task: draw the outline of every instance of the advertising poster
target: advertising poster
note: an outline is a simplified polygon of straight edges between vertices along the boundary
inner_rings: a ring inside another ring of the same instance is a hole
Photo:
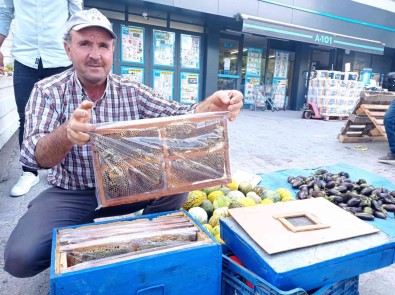
[[[200,65],[199,66],[200,48],[200,38],[199,36],[195,36],[183,34],[181,34],[181,68],[199,69]]]
[[[288,73],[288,66],[289,56],[289,52],[283,51],[277,51],[279,50],[275,51],[275,65],[273,77],[276,78],[285,78],[286,80]]]
[[[127,62],[140,63],[144,63],[144,28],[138,27],[129,26],[125,26],[121,25],[121,60]]]
[[[193,73],[181,72],[181,76],[180,97],[180,102],[188,104],[192,104],[198,101],[199,99],[199,74],[197,73]]]
[[[174,73],[173,71],[165,70],[154,69],[153,72],[153,87],[157,93],[158,93],[164,97],[169,100],[173,100],[173,81]]]
[[[144,83],[144,69],[142,68],[126,66],[122,66],[121,69],[121,76],[124,77],[128,78],[129,80],[141,83]]]
[[[247,53],[247,54],[246,75],[251,76],[261,76],[262,58],[262,49],[256,48],[248,48]]]
[[[245,88],[244,101],[246,104],[250,104],[254,103],[254,99],[256,98],[253,96],[258,94],[254,92],[257,91],[258,91],[260,84],[260,77],[246,76],[245,81]]]
[[[154,65],[169,66],[174,67],[174,59],[175,37],[175,33],[171,32],[157,30],[153,30],[153,41],[154,59],[153,61]]]

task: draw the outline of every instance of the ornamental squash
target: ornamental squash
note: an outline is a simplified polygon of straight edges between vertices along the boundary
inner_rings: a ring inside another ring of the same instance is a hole
[[[199,207],[194,207],[190,209],[189,208],[188,212],[195,220],[202,224],[203,224],[207,223],[208,219],[208,216],[206,212],[203,208]]]
[[[207,198],[207,196],[203,191],[197,190],[196,190],[189,192],[189,193],[186,200],[183,205],[182,208],[186,210],[189,210],[190,208],[199,206],[202,204],[203,200]]]
[[[266,192],[266,188],[264,186],[260,185],[256,185],[253,189],[253,191],[257,193],[262,199],[265,192]]]
[[[213,203],[215,199],[219,196],[224,196],[225,194],[223,192],[219,190],[214,190],[216,191],[211,192],[207,197],[209,201]]]

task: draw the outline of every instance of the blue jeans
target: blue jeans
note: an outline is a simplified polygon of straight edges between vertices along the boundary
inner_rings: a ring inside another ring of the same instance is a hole
[[[19,145],[21,146],[23,139],[24,128],[25,118],[25,108],[35,83],[47,77],[51,76],[55,74],[60,73],[67,69],[69,67],[47,68],[43,68],[41,59],[40,58],[38,69],[31,68],[22,64],[16,60],[14,62],[14,72],[13,79],[15,100],[16,100],[17,109],[19,116]],[[26,167],[22,167],[24,172],[33,172],[34,174],[38,173],[34,170]]]
[[[395,157],[395,100],[393,100],[389,108],[386,112],[384,118],[384,124],[388,140],[390,151],[393,157]]]

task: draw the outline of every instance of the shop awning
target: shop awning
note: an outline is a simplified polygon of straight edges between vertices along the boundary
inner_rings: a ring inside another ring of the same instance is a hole
[[[325,31],[320,30],[308,27],[285,23],[263,18],[242,14],[237,15],[242,19],[243,23],[242,31],[255,34],[284,39],[304,42],[356,51],[377,54],[384,54],[384,48],[385,44],[376,40],[372,40]]]

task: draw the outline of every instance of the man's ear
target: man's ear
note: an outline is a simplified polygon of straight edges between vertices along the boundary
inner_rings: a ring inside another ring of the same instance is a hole
[[[71,53],[70,44],[68,42],[64,42],[64,48],[67,55],[70,61],[72,61],[71,58]]]

